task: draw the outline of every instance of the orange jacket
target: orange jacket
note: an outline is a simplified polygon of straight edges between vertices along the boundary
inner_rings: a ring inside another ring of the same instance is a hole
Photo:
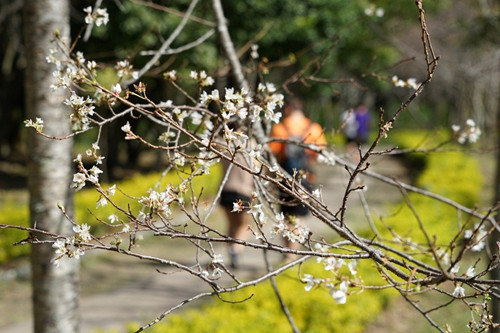
[[[314,144],[320,147],[324,147],[326,144],[326,139],[324,135],[322,127],[318,124],[313,122],[301,113],[296,113],[284,118],[281,123],[274,125],[271,131],[271,137],[283,139],[288,139],[293,136],[302,137],[305,144]],[[283,162],[285,158],[285,143],[273,141],[269,145],[271,150],[277,157],[279,162]],[[315,158],[316,153],[306,148],[306,152],[310,158]]]

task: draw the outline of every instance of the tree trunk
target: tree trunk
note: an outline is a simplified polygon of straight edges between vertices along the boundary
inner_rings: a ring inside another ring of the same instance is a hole
[[[51,43],[56,30],[60,32],[61,36],[69,40],[69,2],[65,0],[26,0],[24,7],[24,31],[27,66],[25,78],[26,107],[28,119],[41,118],[44,122],[44,132],[50,135],[60,136],[70,134],[70,124],[67,110],[63,102],[67,96],[63,88],[53,92],[49,86],[56,82],[51,73],[55,70],[52,64],[48,64],[45,59],[50,49],[54,47]],[[55,141],[46,139],[29,129],[28,134],[28,184],[30,196],[30,219],[32,226],[49,231],[65,234],[70,234],[72,226],[63,216],[57,207],[59,202],[71,215],[73,208],[70,186],[71,176],[72,140]],[[78,264],[76,260],[62,261],[60,267],[55,267],[51,262],[55,254],[50,244],[33,244],[31,258],[34,326],[34,333],[60,332],[69,333],[78,332]]]

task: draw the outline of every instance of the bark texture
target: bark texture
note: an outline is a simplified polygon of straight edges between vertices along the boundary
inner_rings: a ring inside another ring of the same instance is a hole
[[[63,89],[53,91],[49,86],[56,82],[52,75],[55,68],[45,60],[50,48],[55,46],[51,43],[56,30],[69,42],[69,0],[25,0],[23,15],[27,65],[25,79],[26,110],[29,119],[41,118],[44,122],[44,132],[50,135],[60,136],[70,134],[70,123],[68,119],[68,111],[63,102],[67,95]],[[73,208],[70,186],[72,171],[71,163],[72,155],[72,140],[55,141],[44,138],[31,129],[28,132],[29,173],[28,182],[30,197],[30,218],[32,226],[57,233],[70,234],[72,226],[63,216],[57,207],[57,203],[62,204],[71,215]],[[78,264],[76,260],[61,261],[61,267],[55,267],[51,262],[55,254],[51,244],[33,245],[31,258],[34,326],[34,333],[67,333],[78,332]]]

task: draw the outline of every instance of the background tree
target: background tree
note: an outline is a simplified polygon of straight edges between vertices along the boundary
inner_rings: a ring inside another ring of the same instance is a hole
[[[53,65],[48,63],[46,59],[48,52],[53,46],[54,32],[58,32],[60,38],[69,43],[69,2],[65,0],[26,0],[23,10],[25,47],[27,65],[25,73],[25,89],[27,114],[34,119],[43,118],[45,122],[43,129],[47,134],[58,136],[67,135],[70,131],[66,108],[63,102],[68,95],[63,91],[53,91],[51,87],[56,81],[52,74],[54,70]],[[57,205],[63,206],[70,217],[73,209],[72,193],[69,187],[72,173],[72,139],[54,142],[33,132],[28,135],[28,185],[30,196],[30,215],[31,225],[35,228],[49,232],[67,235],[71,232],[71,225],[67,222]],[[41,243],[32,245],[31,257],[34,327],[35,333],[78,332],[78,262],[71,262],[59,268],[53,265],[54,251],[51,244],[42,242],[47,238],[40,234],[32,236]]]
[[[22,67],[24,66],[23,59],[20,55],[22,51],[23,40],[22,35],[22,19],[21,10],[23,2],[19,0],[10,0],[0,3],[0,69],[2,77],[0,84],[0,127],[0,161],[6,159],[18,163],[23,161],[23,151],[24,151],[20,134],[20,121],[24,115],[24,98],[22,86],[23,82]],[[13,86],[20,89],[12,89]]]

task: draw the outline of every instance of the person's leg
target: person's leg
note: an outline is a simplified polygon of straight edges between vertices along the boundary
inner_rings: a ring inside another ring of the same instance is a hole
[[[231,211],[230,207],[225,207],[224,210],[227,218],[228,224],[228,236],[235,239],[245,240],[248,232],[249,219],[249,215],[245,212],[236,213]],[[231,264],[235,269],[237,266],[237,262],[239,254],[243,251],[244,247],[242,244],[228,243],[229,252],[231,259]]]
[[[285,239],[285,247],[286,247],[292,250],[299,250],[300,248],[300,243],[296,242],[298,241],[293,242],[286,238]],[[292,261],[298,257],[295,254],[291,253],[286,253],[284,256],[286,262],[288,262]]]
[[[356,164],[359,163],[360,158],[359,154],[359,149],[358,144],[354,141],[350,141],[346,146],[346,154],[349,159],[354,163]]]

